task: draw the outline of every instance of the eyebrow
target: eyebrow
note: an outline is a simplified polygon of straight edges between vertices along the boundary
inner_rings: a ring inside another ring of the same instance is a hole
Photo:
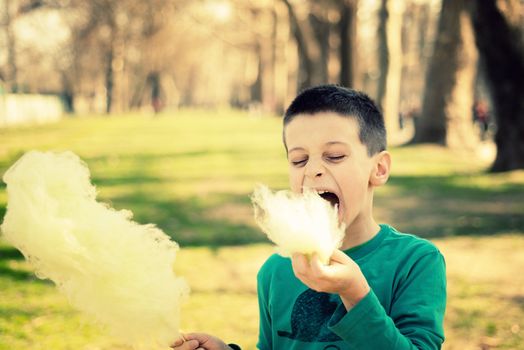
[[[300,147],[295,147],[293,148],[288,150],[288,153],[290,153],[294,151],[302,150],[306,150],[304,148]]]
[[[331,146],[332,145],[341,145],[348,146],[348,144],[344,142],[340,141],[329,141],[331,142],[327,142],[325,145]],[[288,150],[288,153],[291,153],[292,151],[303,150],[301,151],[306,150],[303,147],[295,147]]]

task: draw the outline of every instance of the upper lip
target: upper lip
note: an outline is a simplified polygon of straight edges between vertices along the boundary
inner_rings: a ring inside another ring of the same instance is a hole
[[[335,191],[330,189],[324,188],[319,188],[304,186],[303,189],[306,189],[314,191],[320,194],[328,192],[336,194],[338,197],[338,193]]]
[[[321,189],[315,189],[316,192],[320,194],[325,193],[327,192],[337,194],[334,191]]]
[[[314,188],[316,187],[310,187],[304,186],[303,190],[304,189],[308,189],[316,192],[319,194],[325,193],[327,192],[335,194],[338,198],[340,204],[342,201],[341,195],[336,191],[334,190],[322,187]]]

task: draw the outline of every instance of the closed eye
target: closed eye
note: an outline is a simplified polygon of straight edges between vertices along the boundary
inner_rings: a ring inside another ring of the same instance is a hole
[[[307,158],[303,159],[295,160],[291,161],[291,164],[296,167],[301,167],[305,165],[308,159]]]
[[[341,161],[347,157],[344,155],[338,155],[336,156],[327,156],[326,159],[332,162],[337,162]]]

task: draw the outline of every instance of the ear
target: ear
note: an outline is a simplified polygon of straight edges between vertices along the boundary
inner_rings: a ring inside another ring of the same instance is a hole
[[[386,183],[389,177],[391,164],[391,158],[390,154],[386,151],[382,151],[374,156],[374,166],[370,175],[370,184],[373,186],[380,186]]]

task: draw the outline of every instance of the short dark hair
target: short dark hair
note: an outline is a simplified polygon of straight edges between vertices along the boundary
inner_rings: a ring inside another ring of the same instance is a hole
[[[371,98],[362,92],[336,85],[320,85],[303,90],[292,102],[285,112],[283,122],[284,127],[298,115],[312,115],[321,112],[333,112],[344,116],[351,117],[356,119],[360,127],[359,134],[360,141],[367,147],[368,155],[371,156],[386,149],[386,131],[382,114],[380,110]]]

